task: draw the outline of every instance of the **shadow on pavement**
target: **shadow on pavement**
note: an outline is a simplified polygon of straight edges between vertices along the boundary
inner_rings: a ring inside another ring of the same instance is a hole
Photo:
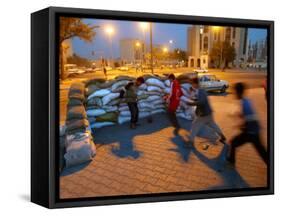
[[[82,164],[78,165],[72,167],[64,168],[60,174],[60,176],[67,176],[75,173],[81,170],[82,170],[88,166],[91,162],[92,161],[89,161]]]

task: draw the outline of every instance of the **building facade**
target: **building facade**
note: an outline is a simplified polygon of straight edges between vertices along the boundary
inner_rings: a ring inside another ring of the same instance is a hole
[[[230,45],[234,47],[236,55],[234,61],[228,66],[232,66],[236,67],[246,62],[248,58],[247,56],[248,52],[248,32],[247,28],[228,27],[208,26],[193,25],[193,26],[187,28],[187,44],[188,62],[188,66],[194,68],[199,67],[203,68],[216,67],[223,65],[223,58],[221,53],[219,61],[215,61],[210,54],[215,44],[223,44],[219,42],[226,42]],[[221,50],[222,53],[222,47]]]
[[[138,62],[142,60],[144,55],[144,45],[143,41],[136,39],[124,39],[120,40],[120,58],[122,62],[127,63],[134,63]]]

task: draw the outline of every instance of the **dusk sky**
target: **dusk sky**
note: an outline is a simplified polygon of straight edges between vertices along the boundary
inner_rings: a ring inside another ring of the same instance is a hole
[[[102,55],[103,56],[110,56],[110,46],[109,39],[105,32],[105,26],[114,26],[114,33],[112,37],[113,57],[116,58],[120,56],[119,49],[119,40],[126,38],[132,38],[136,39],[143,40],[144,37],[143,32],[139,25],[139,22],[127,21],[101,20],[103,19],[83,19],[84,23],[101,26],[96,31],[97,33],[92,43],[87,43],[77,38],[73,38],[73,52],[83,57],[94,59],[98,58]],[[164,45],[170,48],[170,49],[179,48],[186,50],[187,36],[187,27],[190,25],[180,24],[153,23],[153,44],[159,44]],[[257,29],[249,28],[249,40],[253,43],[266,37],[266,29]],[[149,31],[145,35],[146,39],[146,43],[149,44]],[[169,40],[173,40],[173,45],[169,44]],[[95,56],[92,55],[93,50],[95,52]]]

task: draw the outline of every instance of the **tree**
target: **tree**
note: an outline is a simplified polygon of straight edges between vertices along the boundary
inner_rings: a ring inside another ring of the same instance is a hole
[[[215,43],[214,44],[210,53],[210,57],[217,67],[221,67],[224,62],[224,67],[227,67],[229,63],[229,62],[233,62],[236,56],[236,52],[234,46],[230,45],[230,43],[225,41],[223,42],[219,41]]]
[[[67,76],[66,72],[64,70],[64,51],[68,48],[63,46],[63,42],[68,39],[70,39],[74,37],[77,37],[86,42],[91,42],[97,33],[93,30],[99,26],[95,26],[83,23],[82,19],[78,18],[65,17],[61,17],[60,20],[60,32],[59,36],[60,54],[60,73],[61,79],[65,79]]]

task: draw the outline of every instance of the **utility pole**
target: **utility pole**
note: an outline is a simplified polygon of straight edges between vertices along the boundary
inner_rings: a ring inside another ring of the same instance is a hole
[[[150,48],[151,54],[150,52],[151,56],[150,60],[151,62],[150,61],[151,66],[151,70],[152,74],[154,74],[153,65],[153,51],[152,36],[152,24],[150,21]]]

